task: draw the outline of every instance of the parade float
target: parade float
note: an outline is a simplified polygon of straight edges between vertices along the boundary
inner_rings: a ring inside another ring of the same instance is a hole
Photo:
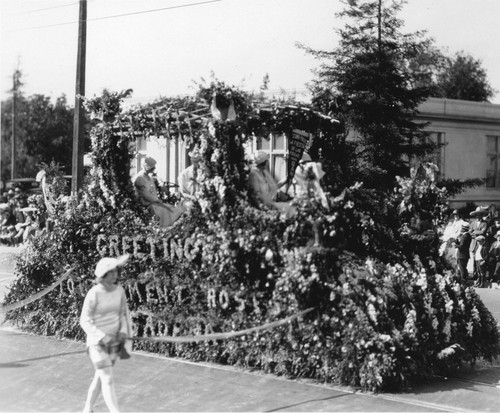
[[[122,111],[121,103],[126,94],[106,92],[100,97],[84,101],[92,119],[92,167],[79,202],[73,205],[55,201],[52,232],[35,239],[17,261],[16,278],[6,297],[6,303],[17,303],[50,285],[68,269],[74,269],[54,290],[36,301],[7,313],[7,319],[24,329],[39,334],[84,339],[78,320],[84,296],[94,281],[93,268],[101,256],[131,255],[120,282],[124,285],[132,313],[136,349],[185,358],[241,366],[291,377],[304,377],[379,390],[399,388],[416,379],[462,368],[482,358],[490,361],[500,353],[498,325],[472,288],[458,284],[437,255],[439,244],[435,229],[421,230],[413,223],[417,216],[440,216],[446,207],[446,191],[435,185],[433,165],[421,165],[408,177],[400,177],[393,191],[384,195],[364,188],[362,183],[326,194],[327,204],[313,190],[291,201],[296,211],[293,217],[285,217],[277,211],[257,209],[249,203],[246,189],[249,167],[244,148],[250,137],[301,129],[316,137],[310,152],[328,169],[342,153],[335,148],[339,125],[327,116],[305,107],[275,104],[255,106],[244,92],[218,84],[201,91],[196,98],[171,99]],[[171,139],[186,139],[200,148],[205,177],[196,203],[170,228],[160,228],[136,198],[130,176],[130,165],[136,136],[150,137],[163,135]],[[302,315],[271,329],[273,322],[298,314]],[[254,328],[254,332],[232,338],[231,333]],[[204,339],[218,333],[229,335],[224,339]],[[186,343],[174,338],[201,337]]]

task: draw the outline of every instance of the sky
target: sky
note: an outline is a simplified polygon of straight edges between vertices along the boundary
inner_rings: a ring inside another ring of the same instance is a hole
[[[220,80],[252,90],[258,90],[264,76],[269,73],[271,90],[296,91],[298,99],[308,99],[307,85],[314,77],[312,71],[318,64],[317,60],[296,47],[297,42],[319,49],[327,50],[336,47],[338,39],[335,30],[345,24],[334,15],[343,8],[340,0],[178,0],[88,0],[86,96],[98,95],[104,88],[115,90],[133,88],[133,102],[149,102],[160,96],[193,93],[193,82],[204,78],[209,79],[212,70]],[[74,102],[76,69],[78,0],[0,0],[0,99],[6,99],[12,86],[12,74],[18,65],[23,73],[24,91],[27,95],[39,93],[55,97],[66,94],[70,102]],[[500,38],[500,0],[408,0],[400,16],[405,22],[406,31],[426,30],[438,46],[452,53],[463,50],[482,60],[492,86],[500,91],[500,50],[497,43]],[[129,13],[137,14],[112,18],[99,18]],[[500,92],[491,101],[500,105]],[[161,8],[170,8],[146,13],[136,13]]]

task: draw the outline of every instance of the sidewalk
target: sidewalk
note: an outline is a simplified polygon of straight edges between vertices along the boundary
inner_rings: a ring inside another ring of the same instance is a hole
[[[500,378],[500,366],[492,367],[471,378],[475,380],[479,378],[482,383],[454,379],[438,381],[406,393],[376,395],[365,393],[353,393],[347,388],[336,386],[325,386],[282,379],[270,375],[241,371],[236,368],[194,363],[137,353],[130,360],[118,362],[116,368],[117,392],[123,411],[371,411],[400,411],[409,412],[432,411],[476,411],[491,412],[499,410],[500,392],[494,385]],[[20,333],[13,329],[1,328],[0,333],[0,411],[77,411],[82,409],[87,389],[93,374],[93,369],[85,353],[85,348],[82,343],[66,341]],[[101,398],[95,411],[107,411]]]
[[[131,360],[118,361],[116,368],[117,393],[123,411],[224,411],[399,411],[410,412],[433,411],[469,411],[492,412],[500,411],[500,390],[494,386],[500,381],[500,359],[490,365],[485,363],[475,371],[463,374],[458,378],[440,379],[399,394],[385,394],[355,393],[347,387],[315,384],[308,381],[293,381],[266,374],[248,372],[232,367],[203,363],[196,363],[149,354],[135,353]],[[93,373],[93,368],[85,353],[85,345],[81,343],[25,334],[5,326],[0,326],[0,411],[81,411]],[[0,302],[12,276],[15,251],[0,251]],[[478,293],[496,318],[500,320],[500,290],[478,289]],[[107,411],[101,397],[95,411]],[[4,318],[0,313],[0,324]]]

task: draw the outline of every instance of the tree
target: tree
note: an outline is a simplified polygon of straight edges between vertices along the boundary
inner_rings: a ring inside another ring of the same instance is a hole
[[[338,16],[352,21],[338,31],[340,35],[340,45],[332,51],[306,50],[323,61],[316,73],[317,77],[311,87],[314,103],[319,109],[330,113],[344,121],[347,136],[354,138],[354,145],[346,139],[346,145],[354,146],[354,162],[346,166],[350,169],[345,175],[354,180],[363,180],[367,186],[378,188],[388,188],[393,186],[396,175],[408,175],[410,162],[413,158],[422,156],[435,150],[437,145],[425,141],[424,124],[415,121],[418,105],[430,96],[431,90],[428,80],[433,73],[429,70],[414,70],[410,64],[433,43],[424,37],[422,32],[404,34],[401,30],[403,23],[397,16],[405,1],[365,0],[344,0],[345,8]]]
[[[17,118],[16,122],[17,140],[16,162],[19,177],[32,177],[36,174],[39,164],[43,162],[49,164],[52,160],[64,166],[64,173],[71,173],[72,151],[73,109],[69,107],[65,96],[58,97],[55,103],[51,102],[50,98],[40,94],[27,97],[18,91],[17,100]],[[1,114],[2,132],[2,177],[10,176],[10,156],[12,109],[12,97],[2,102]]]
[[[476,101],[486,101],[494,95],[495,91],[490,84],[488,80],[486,71],[483,67],[481,61],[462,51],[458,53],[453,57],[446,58],[444,68],[438,72],[436,85],[438,97]]]

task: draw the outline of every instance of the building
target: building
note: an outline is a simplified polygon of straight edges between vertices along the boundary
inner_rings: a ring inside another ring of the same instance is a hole
[[[138,138],[137,143],[137,155],[132,163],[132,168],[131,172],[132,176],[142,167],[142,161],[146,156],[150,156],[157,160],[156,170],[157,174],[161,179],[170,184],[175,191],[175,185],[180,172],[191,164],[190,159],[188,155],[189,147],[184,141],[175,139],[168,140],[164,137],[153,138],[148,139]],[[285,134],[266,137],[254,138],[246,148],[248,153],[252,153],[258,150],[264,150],[270,154],[270,166],[271,172],[274,177],[278,181],[286,177],[287,171],[287,158],[289,154],[289,139]],[[293,135],[300,135],[309,141],[313,136],[302,131],[295,130]]]
[[[160,137],[152,137],[147,139],[141,138],[137,138],[137,154],[131,165],[132,168],[131,173],[132,177],[141,169],[143,160],[147,156],[151,156],[157,161],[156,170],[157,175],[164,181],[170,184],[176,190],[174,185],[177,184],[177,178],[182,170],[191,164],[188,154],[188,145],[181,139],[167,139],[162,136]]]
[[[483,205],[494,203],[500,206],[500,105],[483,102],[476,102],[436,98],[430,98],[420,106],[418,120],[429,122],[427,128],[433,141],[444,144],[438,153],[426,159],[436,164],[440,168],[439,178],[460,179],[478,178],[485,179],[485,184],[479,187],[468,189],[453,200],[451,207],[461,207],[469,203]],[[173,139],[169,141],[163,137],[146,139],[139,139],[137,143],[137,156],[133,165],[133,174],[139,169],[145,156],[152,156],[158,161],[157,168],[158,177],[175,185],[179,173],[191,163],[187,153],[189,149],[184,141]],[[257,138],[248,146],[248,151],[263,150],[270,152],[270,167],[272,173],[278,181],[285,177],[287,169],[287,158],[289,151],[289,141],[286,135],[276,135],[265,138]],[[310,136],[300,131],[293,132],[310,138]]]
[[[430,160],[437,164],[440,170],[439,177],[450,179],[463,179],[476,178],[485,179],[485,184],[476,188],[468,189],[453,200],[451,207],[461,207],[469,203],[484,205],[494,203],[500,206],[500,172],[499,168],[500,148],[500,105],[483,102],[476,102],[437,98],[430,98],[420,106],[418,119],[429,123],[426,129],[431,132],[431,139],[436,142],[444,144],[439,153],[434,156]]]

